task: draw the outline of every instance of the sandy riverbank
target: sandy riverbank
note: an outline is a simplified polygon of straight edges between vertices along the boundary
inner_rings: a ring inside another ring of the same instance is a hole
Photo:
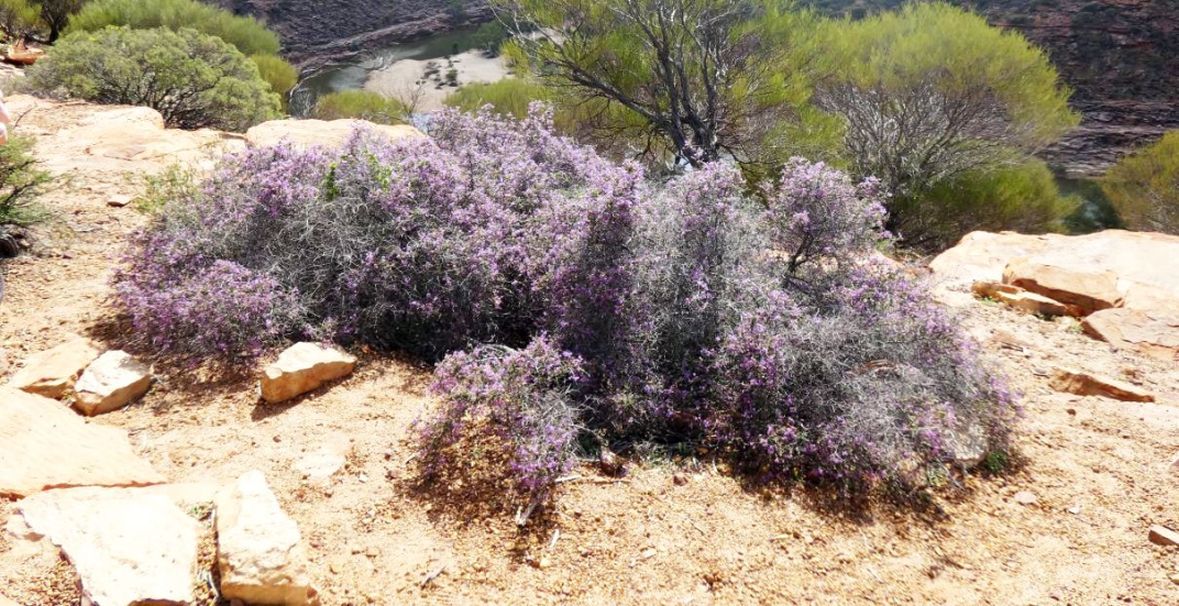
[[[494,82],[511,76],[511,72],[502,56],[488,58],[481,50],[471,50],[452,56],[449,60],[445,58],[424,60],[406,59],[399,60],[384,68],[372,71],[365,85],[365,89],[390,97],[396,98],[407,104],[414,112],[425,112],[434,111],[441,108],[446,98],[464,84]],[[447,74],[452,69],[456,70],[455,86],[448,84]]]

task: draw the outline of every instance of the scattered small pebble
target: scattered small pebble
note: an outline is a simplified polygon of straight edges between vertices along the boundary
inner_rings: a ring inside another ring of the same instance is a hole
[[[1013,499],[1018,503],[1022,505],[1031,505],[1036,503],[1038,499],[1034,494],[1029,491],[1019,491],[1013,495]]]

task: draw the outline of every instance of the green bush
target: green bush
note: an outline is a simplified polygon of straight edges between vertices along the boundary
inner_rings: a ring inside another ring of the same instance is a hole
[[[164,29],[134,30],[124,27],[110,27],[96,32],[75,32],[67,35],[39,62],[27,70],[26,86],[39,94],[80,98],[100,103],[149,106],[161,112],[168,126],[191,129],[209,127],[240,131],[277,115],[280,105],[279,98],[260,77],[256,65],[232,46],[219,38],[186,28],[175,32]]]
[[[843,148],[856,175],[879,177],[898,200],[922,200],[928,192],[978,182],[977,175],[1027,161],[1033,153],[1056,140],[1079,122],[1079,116],[1068,107],[1069,89],[1063,85],[1048,56],[1019,33],[990,26],[981,16],[944,3],[913,3],[896,12],[885,12],[857,22],[831,21],[823,29],[825,60],[830,61],[830,75],[815,89],[817,105],[844,119]],[[945,233],[923,233],[919,226],[944,222],[937,207],[928,210],[918,205],[891,204],[890,229],[907,225],[906,241],[944,238]]]
[[[328,94],[319,98],[312,110],[311,117],[324,120],[330,120],[350,118],[365,120],[380,124],[403,124],[408,113],[407,107],[397,99],[386,97],[370,91],[358,90],[350,90]]]
[[[503,43],[509,39],[510,35],[506,28],[498,20],[482,24],[471,36],[471,44],[476,48],[480,49],[486,54],[493,57],[499,55],[502,47]]]
[[[896,225],[901,237],[909,238],[909,234],[920,234],[908,240],[908,244],[931,250],[943,249],[953,245],[966,233],[976,230],[1000,231],[1009,230],[1026,233],[1067,232],[1064,221],[1077,210],[1080,200],[1073,196],[1062,196],[1052,172],[1043,161],[1033,160],[1021,165],[984,171],[971,171],[935,186],[918,197],[896,197],[892,203],[893,216],[901,218]]]
[[[36,162],[31,153],[32,140],[26,137],[17,136],[11,138],[6,145],[0,145],[0,226],[8,225],[25,226],[44,220],[49,213],[36,201],[50,179],[49,174],[38,169]]]
[[[298,70],[288,62],[280,57],[273,55],[256,54],[250,57],[258,68],[260,75],[269,85],[272,91],[281,96],[285,108],[288,95],[298,82],[299,74]]]
[[[229,11],[194,0],[92,0],[71,19],[69,31],[97,31],[109,26],[127,26],[133,29],[165,28],[176,31],[182,28],[190,28],[206,34],[218,37],[235,47],[245,55],[277,55],[280,49],[279,37],[254,18],[235,15]]]
[[[1102,187],[1126,226],[1131,229],[1179,234],[1179,131],[1171,131],[1154,144],[1124,158],[1110,170],[1102,182]]]
[[[465,112],[474,112],[486,105],[491,105],[495,113],[521,119],[527,115],[529,104],[535,101],[553,102],[557,99],[553,90],[531,79],[509,78],[490,83],[472,83],[463,86],[446,98],[445,104]]]

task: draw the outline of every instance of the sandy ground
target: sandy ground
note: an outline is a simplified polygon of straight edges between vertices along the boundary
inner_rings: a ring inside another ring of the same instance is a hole
[[[413,59],[401,59],[382,69],[373,71],[365,85],[365,89],[390,97],[399,99],[415,112],[429,112],[441,109],[446,98],[458,88],[445,84],[447,72],[452,68],[457,71],[456,83],[460,86],[467,84],[496,82],[509,76],[510,72],[502,56],[488,58],[481,50],[471,50],[446,59],[417,60]],[[432,65],[438,72],[430,76],[425,75]]]
[[[250,469],[261,469],[308,541],[312,571],[326,605],[369,604],[1116,604],[1179,604],[1179,550],[1151,545],[1146,531],[1153,523],[1179,528],[1179,475],[1167,466],[1179,450],[1179,370],[1165,363],[1117,352],[1080,334],[1072,322],[1048,322],[980,303],[964,310],[963,326],[988,342],[986,348],[1025,394],[1026,415],[1017,437],[1023,466],[1002,477],[969,477],[919,509],[878,505],[856,512],[841,510],[822,494],[757,492],[706,461],[640,462],[623,482],[605,478],[589,465],[578,471],[587,480],[564,485],[556,509],[523,531],[472,487],[455,484],[422,488],[414,481],[410,425],[435,404],[424,392],[428,372],[407,362],[361,354],[361,367],[343,382],[281,407],[259,404],[253,381],[160,367],[163,378],[142,401],[98,420],[129,429],[136,449],[172,480],[226,482]],[[56,224],[43,230],[39,253],[6,264],[7,293],[0,307],[0,347],[12,365],[28,354],[59,343],[70,333],[93,334],[119,347],[121,335],[110,330],[109,277],[128,233],[146,220],[135,209],[106,207],[108,190],[139,188],[134,179],[76,174],[45,199],[58,215]],[[26,606],[77,604],[70,567],[53,552],[25,553],[20,543],[0,531],[0,592]],[[1159,403],[1136,404],[1053,393],[1044,376],[1058,363],[1134,379],[1162,396]],[[305,454],[347,443],[348,463],[329,483],[311,484],[294,466]],[[30,130],[48,132],[75,119],[65,111],[31,119]],[[1022,506],[1011,497],[1020,490],[1034,493],[1036,502]],[[992,339],[998,330],[1022,344],[1001,347]],[[0,502],[0,521],[9,517],[14,505]]]

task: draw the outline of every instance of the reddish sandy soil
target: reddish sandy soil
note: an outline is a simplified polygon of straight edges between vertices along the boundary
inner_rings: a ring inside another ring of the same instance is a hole
[[[1179,604],[1179,550],[1151,545],[1146,532],[1153,523],[1179,528],[1179,473],[1168,468],[1179,449],[1179,372],[1174,365],[1112,350],[1080,334],[1072,321],[1049,322],[980,302],[962,310],[964,327],[985,340],[985,348],[1025,394],[1026,414],[1017,438],[1023,465],[1002,477],[968,477],[917,508],[878,504],[853,512],[833,506],[825,494],[756,492],[709,461],[635,462],[628,477],[614,482],[587,464],[578,472],[585,480],[564,484],[554,509],[522,531],[476,487],[453,484],[421,488],[414,483],[410,424],[435,404],[424,390],[429,371],[402,361],[362,354],[359,370],[345,381],[284,406],[260,405],[253,380],[161,367],[162,379],[142,401],[97,420],[129,429],[135,448],[172,481],[224,483],[253,468],[261,469],[308,542],[312,573],[326,604],[944,604]],[[121,345],[107,284],[126,236],[146,219],[131,207],[111,208],[105,203],[112,192],[135,193],[137,180],[112,173],[76,172],[44,199],[59,218],[41,230],[37,252],[5,265],[7,286],[0,312],[0,378],[27,355],[61,342],[71,333],[96,335],[112,347]],[[77,603],[71,569],[54,551],[26,552],[20,542],[0,531],[0,592],[26,606]],[[1054,393],[1045,376],[1062,363],[1134,381],[1160,395],[1160,402],[1140,404]],[[293,465],[305,454],[346,444],[348,464],[327,483],[311,484]],[[85,107],[28,118],[21,126],[40,137],[69,125]],[[1036,502],[1024,505],[1012,498],[1018,491],[1030,491]],[[0,502],[0,519],[13,513],[13,504]]]

